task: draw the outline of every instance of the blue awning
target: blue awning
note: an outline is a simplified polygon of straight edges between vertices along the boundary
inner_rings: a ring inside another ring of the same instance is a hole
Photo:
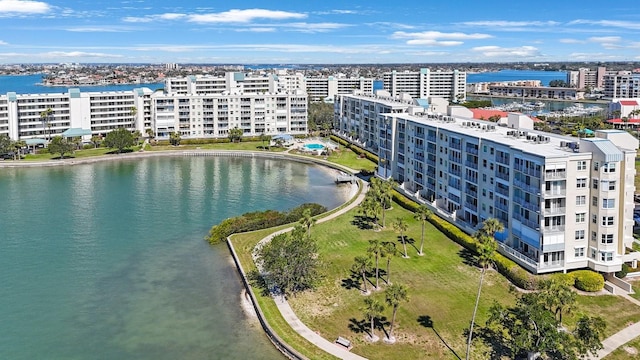
[[[25,141],[26,145],[30,145],[28,146],[35,145],[43,145],[47,143],[48,142],[44,139],[32,138],[34,139],[26,139]]]
[[[86,135],[91,135],[91,130],[84,129],[80,128],[70,128],[64,132],[63,131],[62,136],[66,138],[73,137],[80,137]]]

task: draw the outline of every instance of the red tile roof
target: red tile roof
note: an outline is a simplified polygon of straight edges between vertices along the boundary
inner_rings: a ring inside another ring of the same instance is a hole
[[[619,105],[626,106],[638,106],[638,102],[634,100],[622,100],[618,102],[621,104]]]

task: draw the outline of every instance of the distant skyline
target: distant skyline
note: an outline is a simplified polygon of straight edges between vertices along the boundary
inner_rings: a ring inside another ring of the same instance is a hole
[[[87,0],[49,1],[0,0],[0,64],[25,63],[243,63],[307,64],[489,62],[624,61],[640,61],[640,11],[636,1],[623,0],[610,3],[602,1],[547,1],[525,2],[500,0],[487,2],[451,0],[434,3],[414,0],[396,1],[232,1],[226,2],[195,0],[172,1],[160,0],[91,1]]]

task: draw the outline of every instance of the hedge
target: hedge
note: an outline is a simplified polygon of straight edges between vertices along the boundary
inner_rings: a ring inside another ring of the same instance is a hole
[[[350,149],[355,153],[359,155],[364,154],[367,159],[371,161],[377,163],[375,164],[379,163],[379,159],[378,156],[368,151],[348,142],[348,141],[334,135],[330,135],[330,139],[344,146],[349,149]]]
[[[578,270],[570,273],[575,279],[575,287],[580,290],[588,292],[596,292],[602,290],[604,287],[604,277],[600,274],[590,270]]]

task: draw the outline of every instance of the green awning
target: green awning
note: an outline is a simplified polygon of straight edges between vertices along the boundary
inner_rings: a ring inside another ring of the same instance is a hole
[[[70,128],[64,132],[63,131],[62,136],[66,138],[73,137],[78,137],[86,135],[91,135],[91,130],[84,129],[80,128]]]
[[[48,142],[44,139],[32,138],[34,139],[26,139],[25,141],[26,145],[30,146],[35,145],[43,145],[47,143]]]

